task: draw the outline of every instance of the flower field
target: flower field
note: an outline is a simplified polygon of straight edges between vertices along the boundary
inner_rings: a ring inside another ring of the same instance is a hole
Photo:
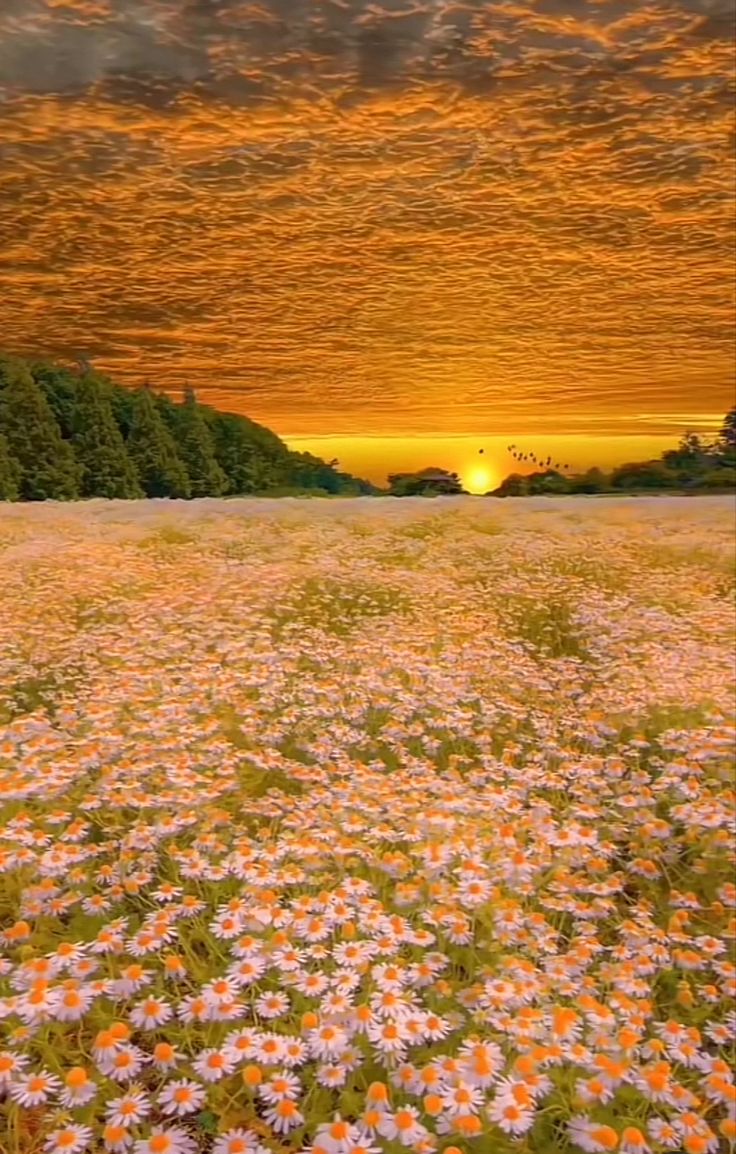
[[[0,508],[3,587],[0,617],[0,1149],[3,1154],[302,1154],[718,1153],[736,1147],[734,793],[734,502],[715,498],[429,500],[120,502]]]

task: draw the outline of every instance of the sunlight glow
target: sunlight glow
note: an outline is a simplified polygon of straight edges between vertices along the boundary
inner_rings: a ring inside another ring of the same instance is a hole
[[[474,465],[463,477],[463,483],[465,488],[472,493],[484,493],[494,487],[495,482],[493,476],[487,467],[480,465]]]

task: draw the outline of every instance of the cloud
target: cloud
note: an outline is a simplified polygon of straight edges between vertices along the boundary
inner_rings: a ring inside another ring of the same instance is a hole
[[[579,428],[586,412],[595,429],[601,413],[682,410],[723,408],[730,400],[734,161],[732,147],[732,3],[690,0],[645,5],[636,0],[73,0],[6,0],[0,8],[0,220],[0,283],[4,304],[4,340],[14,348],[74,356],[81,349],[130,383],[147,376],[173,388],[195,378],[200,391],[292,432],[513,430],[542,409]]]

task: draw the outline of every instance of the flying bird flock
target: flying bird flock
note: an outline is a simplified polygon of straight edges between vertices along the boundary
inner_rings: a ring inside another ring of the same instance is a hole
[[[558,462],[553,463],[553,458],[548,455],[546,459],[529,450],[523,451],[514,444],[507,446],[507,451],[514,459],[520,463],[530,463],[536,465],[540,468],[552,468],[557,471],[565,471],[571,467],[567,464],[562,464]]]

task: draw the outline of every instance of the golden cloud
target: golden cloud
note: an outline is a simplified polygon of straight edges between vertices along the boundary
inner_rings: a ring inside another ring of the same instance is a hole
[[[87,357],[130,384],[147,377],[175,391],[188,379],[207,400],[295,433],[533,431],[536,426],[621,431],[621,416],[648,413],[653,431],[674,411],[721,411],[730,403],[734,218],[731,86],[733,55],[729,4],[696,0],[643,5],[636,0],[261,0],[189,0],[6,0],[0,14],[1,206],[0,289],[3,295],[4,342],[16,351]]]

